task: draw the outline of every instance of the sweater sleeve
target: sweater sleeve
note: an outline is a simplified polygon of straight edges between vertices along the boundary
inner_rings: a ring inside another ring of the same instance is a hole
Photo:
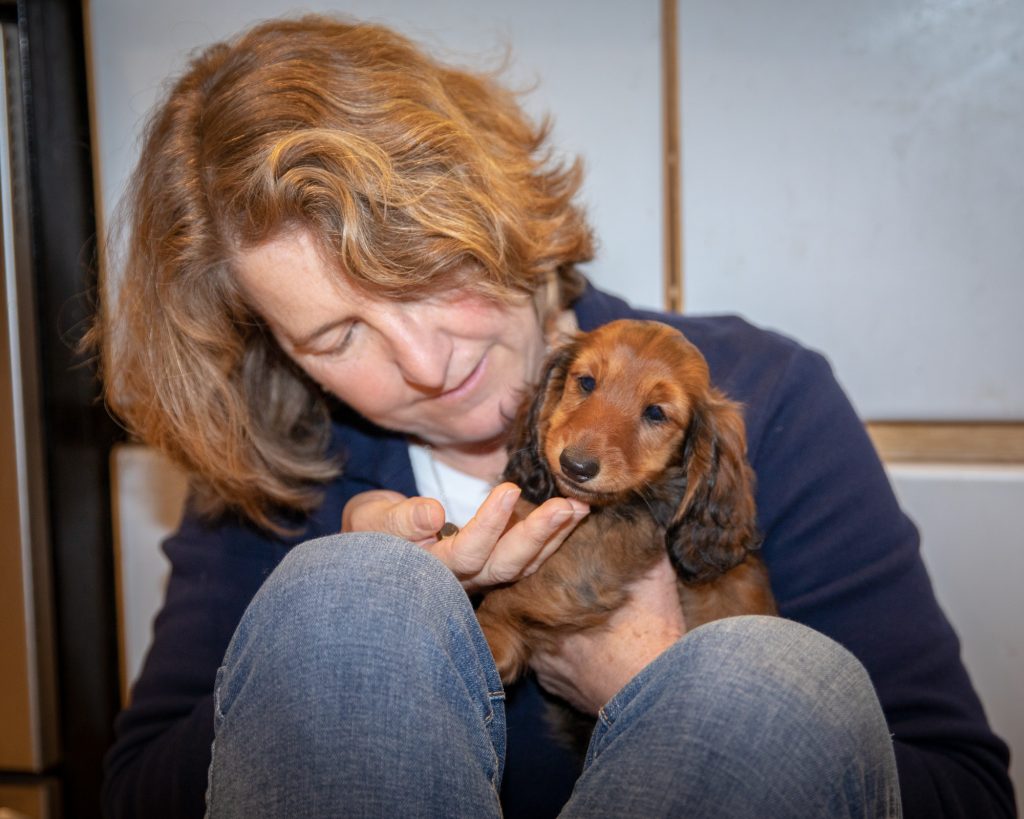
[[[766,558],[782,614],[820,630],[851,650],[869,670],[892,732],[906,818],[1015,816],[1006,745],[992,733],[960,657],[958,638],[937,603],[921,557],[917,530],[900,509],[883,468],[862,425],[822,356],[796,348],[768,397],[752,398],[747,408],[757,430],[751,440],[751,459],[758,477],[758,499]]]
[[[163,544],[172,568],[163,606],[155,621],[153,639],[142,671],[132,690],[131,701],[115,722],[115,742],[105,758],[104,814],[113,817],[203,817],[205,810],[205,790],[213,736],[213,693],[217,671],[233,632],[252,596],[283,554],[282,547],[240,526],[206,527],[188,516],[180,530]]]

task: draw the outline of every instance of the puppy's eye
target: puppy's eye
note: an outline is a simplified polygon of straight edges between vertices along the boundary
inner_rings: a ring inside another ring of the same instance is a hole
[[[655,423],[659,423],[667,420],[667,416],[661,406],[657,405],[648,405],[643,412],[643,417],[647,420]]]
[[[584,375],[577,378],[577,381],[580,391],[586,394],[592,393],[596,386],[596,380],[591,376]]]

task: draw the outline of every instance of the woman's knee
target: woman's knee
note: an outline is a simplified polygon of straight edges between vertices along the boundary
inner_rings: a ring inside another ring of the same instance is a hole
[[[310,541],[293,548],[259,590],[244,615],[228,653],[228,659],[255,644],[266,658],[301,652],[307,660],[341,654],[353,657],[361,651],[383,653],[392,645],[396,652],[407,652],[409,642],[419,646],[429,641],[431,631],[435,639],[448,639],[452,630],[451,619],[463,621],[473,618],[471,604],[452,573],[432,555],[402,539],[378,533],[359,533],[330,536]]]
[[[879,815],[898,815],[898,789],[891,738],[867,671],[853,655],[831,639],[802,625],[781,618],[739,617],[713,622],[694,630],[648,666],[605,707],[591,750],[591,761],[598,759],[610,738],[636,728],[649,747],[665,747],[666,759],[658,766],[666,771],[666,787],[710,795],[741,813],[770,792],[778,797],[772,808],[780,816],[804,809],[839,816],[856,813],[858,805],[872,805]]]
[[[353,533],[333,535],[306,542],[292,549],[262,587],[254,602],[263,597],[273,597],[293,612],[298,608],[321,612],[341,607],[348,617],[364,618],[371,622],[397,609],[417,608],[427,611],[447,611],[466,602],[466,596],[452,573],[439,561],[426,551],[403,539],[380,533]]]
[[[813,629],[783,618],[750,617],[725,620],[706,630],[698,629],[683,642],[683,650],[697,655],[691,674],[714,675],[722,720],[741,727],[728,732],[733,741],[732,754],[746,757],[766,775],[767,780],[797,801],[813,791],[821,809],[835,816],[852,815],[869,805],[872,815],[899,815],[898,783],[891,735],[871,679],[861,662],[843,646]]]
[[[847,714],[856,722],[882,714],[868,672],[852,653],[825,635],[797,622],[777,617],[749,616],[716,621],[695,630],[683,640],[681,646],[686,655],[687,674],[713,679],[727,691],[737,707],[766,711],[781,719],[787,714],[802,714],[804,719],[821,718],[833,725],[837,714]]]
[[[430,596],[458,593],[460,588],[452,573],[430,553],[404,539],[383,533],[362,532],[330,535],[305,542],[291,549],[269,579],[285,587],[307,585],[316,579],[341,592],[353,587],[356,591],[369,591],[375,594],[406,596],[410,594]]]
[[[677,672],[700,688],[712,683],[717,696],[710,699],[725,710],[725,719],[773,729],[772,734],[782,737],[793,732],[815,735],[831,747],[847,744],[860,745],[890,741],[881,708],[867,671],[852,653],[825,635],[793,621],[775,617],[749,616],[715,621],[693,631],[678,645]]]
[[[482,783],[485,794],[492,795],[503,762],[505,725],[500,682],[466,594],[450,571],[429,554],[407,542],[384,535],[362,534],[327,537],[295,547],[266,581],[240,622],[218,675],[216,688],[214,761],[210,776],[210,796],[223,810],[270,792],[289,795],[299,791],[280,777],[282,760],[291,760],[296,777],[311,782],[327,803],[345,804],[354,781],[378,800],[412,789],[417,779],[407,772],[428,770],[442,756],[457,773],[437,779],[448,784],[460,774]]]

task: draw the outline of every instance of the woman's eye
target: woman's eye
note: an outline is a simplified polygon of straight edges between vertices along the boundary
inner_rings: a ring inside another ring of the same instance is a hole
[[[351,322],[338,330],[340,331],[333,338],[337,340],[332,340],[322,348],[316,351],[315,355],[333,356],[343,354],[351,343],[356,326],[356,322]]]
[[[591,376],[584,375],[577,378],[577,381],[580,391],[586,394],[592,393],[596,386],[596,380]]]
[[[661,406],[657,405],[648,405],[643,412],[643,417],[647,420],[655,423],[659,423],[667,420],[667,416]]]

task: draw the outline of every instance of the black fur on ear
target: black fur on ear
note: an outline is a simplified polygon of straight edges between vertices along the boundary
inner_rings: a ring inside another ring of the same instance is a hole
[[[514,482],[521,488],[523,498],[537,505],[558,494],[554,480],[542,451],[542,444],[549,408],[554,406],[561,398],[568,369],[577,352],[577,344],[570,343],[555,350],[547,359],[540,382],[532,394],[525,397],[512,424],[508,446],[509,458],[502,480]]]
[[[700,583],[718,576],[739,564],[761,544],[756,527],[756,510],[754,498],[754,474],[746,459],[746,437],[740,407],[712,388],[707,398],[696,406],[683,447],[682,462],[686,484],[682,500],[666,533],[666,543],[670,558],[680,578],[686,583]]]

